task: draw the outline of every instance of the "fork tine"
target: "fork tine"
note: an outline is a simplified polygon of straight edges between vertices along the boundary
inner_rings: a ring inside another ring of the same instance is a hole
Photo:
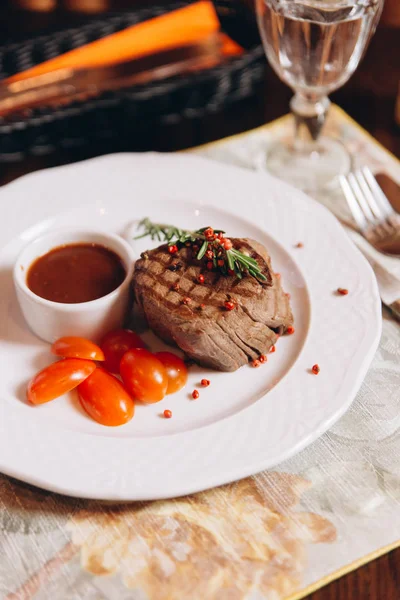
[[[369,224],[374,224],[376,221],[376,219],[362,190],[354,174],[350,172],[347,177],[350,186],[356,198],[362,212],[365,218]]]
[[[364,230],[368,226],[368,222],[363,213],[361,209],[350,185],[347,178],[343,175],[339,175],[339,181],[343,192],[353,217],[357,224],[360,230]]]
[[[362,192],[366,202],[371,210],[374,216],[377,220],[382,221],[385,219],[386,215],[378,203],[374,193],[373,193],[365,176],[364,171],[360,169],[355,172],[354,174],[358,184]]]
[[[363,174],[374,196],[376,202],[379,206],[385,218],[389,216],[394,212],[393,208],[376,180],[369,167],[364,166],[362,169]]]

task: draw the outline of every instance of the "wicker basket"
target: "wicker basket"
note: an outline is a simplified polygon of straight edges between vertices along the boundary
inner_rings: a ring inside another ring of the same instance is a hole
[[[135,135],[139,126],[141,133],[167,123],[176,123],[184,119],[198,118],[219,111],[226,105],[254,94],[262,78],[266,63],[252,12],[242,3],[229,0],[216,0],[215,4],[224,30],[246,49],[245,53],[207,71],[177,77],[143,86],[137,86],[102,95],[88,101],[54,109],[46,108],[33,110],[18,119],[0,121],[0,161],[21,160],[29,153],[39,155],[50,154],[61,148],[68,148],[101,143],[107,152],[107,139],[114,150],[113,141]],[[167,9],[164,5],[138,10],[133,10],[96,17],[82,27],[60,31],[6,47],[0,48],[0,76],[4,78],[31,67],[48,59],[137,23],[164,13]],[[167,8],[179,8],[191,2],[178,2]]]

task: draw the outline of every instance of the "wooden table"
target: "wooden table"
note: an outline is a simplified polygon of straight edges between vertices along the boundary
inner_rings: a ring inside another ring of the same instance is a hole
[[[306,600],[398,600],[400,587],[400,549],[398,549],[356,570],[314,593],[308,596]]]
[[[345,110],[395,155],[400,157],[400,123],[395,122],[395,105],[400,77],[400,34],[399,29],[380,27],[372,41],[366,56],[357,72],[343,88],[332,95],[332,99]],[[265,93],[229,108],[223,114],[209,117],[200,122],[187,122],[175,127],[166,127],[150,133],[145,139],[136,139],[129,148],[119,148],[123,150],[149,150],[172,151],[208,142],[253,128],[287,113],[291,92],[268,68],[265,80]],[[308,600],[400,600],[400,548],[343,577],[311,595]],[[3,4],[0,8],[0,35],[3,40],[24,38],[32,31],[45,28],[56,19],[67,18],[62,14],[29,16],[25,13],[18,13]],[[0,164],[0,185],[33,170],[80,160],[88,157],[87,152],[70,151],[56,156],[31,158],[21,163],[9,164]],[[80,22],[81,17],[69,15],[70,22]]]

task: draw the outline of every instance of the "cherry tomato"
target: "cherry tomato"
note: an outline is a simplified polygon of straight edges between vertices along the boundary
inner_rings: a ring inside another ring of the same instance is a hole
[[[167,352],[158,352],[154,354],[163,364],[167,372],[168,380],[167,395],[178,391],[183,388],[186,384],[188,376],[188,370],[183,360],[173,353]]]
[[[95,370],[96,365],[93,361],[81,359],[67,358],[52,364],[38,373],[29,383],[27,391],[27,399],[34,405],[46,403],[68,392],[76,387],[86,379]]]
[[[163,399],[167,391],[168,383],[168,378],[167,373],[161,361],[150,352],[142,348],[138,348],[130,350],[124,354],[120,364],[120,372],[125,386],[129,393],[136,399],[146,403],[154,403]]]
[[[125,424],[133,418],[135,408],[133,400],[119,380],[102,368],[98,368],[84,381],[78,387],[78,393],[81,404],[85,411],[96,421],[103,425],[110,426],[117,426]]]
[[[89,359],[99,361],[104,361],[105,359],[104,354],[100,347],[99,347],[91,341],[81,337],[67,336],[59,339],[52,345],[51,350],[52,353],[58,356],[72,358]]]
[[[112,373],[120,373],[120,363],[123,356],[127,351],[133,348],[144,348],[145,344],[137,334],[130,330],[124,329],[109,332],[102,341],[101,346],[105,356],[105,368]]]

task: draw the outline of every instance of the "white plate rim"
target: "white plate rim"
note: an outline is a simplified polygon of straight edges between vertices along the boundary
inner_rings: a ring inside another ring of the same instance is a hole
[[[122,174],[127,167],[139,170],[145,167],[154,168],[163,163],[166,169],[176,169],[186,163],[185,170],[195,169],[206,177],[211,172],[223,179],[227,177],[235,178],[235,174],[240,173],[240,179],[256,178],[260,182],[278,187],[282,196],[295,197],[298,207],[305,207],[329,229],[349,254],[364,278],[370,295],[369,326],[364,343],[365,352],[357,358],[356,372],[342,382],[341,393],[344,399],[337,408],[320,420],[316,426],[283,450],[272,452],[265,456],[249,457],[248,465],[241,465],[236,468],[234,463],[222,473],[218,468],[213,472],[205,471],[188,480],[177,479],[169,482],[167,488],[161,489],[152,488],[140,482],[127,481],[123,472],[115,473],[111,477],[100,480],[75,481],[67,472],[63,481],[54,481],[51,471],[47,476],[31,471],[23,460],[10,460],[10,453],[4,460],[4,453],[0,452],[0,470],[6,474],[52,491],[74,496],[115,501],[144,500],[181,496],[245,477],[275,465],[291,456],[312,442],[331,426],[349,407],[365,375],[379,342],[381,327],[379,291],[371,267],[352,243],[338,222],[324,207],[283,183],[275,180],[266,174],[254,174],[241,169],[217,164],[202,158],[179,155],[159,155],[155,153],[147,153],[142,155],[120,154],[91,159],[77,164],[58,167],[49,171],[41,171],[30,174],[4,187],[0,192],[0,203],[11,190],[14,196],[24,195],[28,186],[41,186],[41,182],[49,184],[52,178],[55,183],[61,177],[68,176],[78,170],[95,173],[100,169],[111,166]],[[15,224],[6,231],[10,239],[19,232]],[[8,431],[0,430],[0,450],[3,446]],[[51,210],[42,215],[43,219],[51,217],[58,206],[53,206]],[[127,440],[118,440],[122,448],[127,445]],[[4,418],[6,409],[3,405],[0,414]],[[17,211],[19,206],[14,202],[12,210]],[[121,463],[121,472],[127,466]],[[55,440],[49,439],[50,446]],[[235,415],[228,420],[236,420]]]

